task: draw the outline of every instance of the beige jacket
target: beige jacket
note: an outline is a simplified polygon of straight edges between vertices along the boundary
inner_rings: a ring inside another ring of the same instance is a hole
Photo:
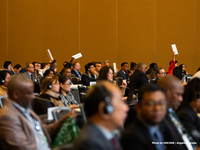
[[[29,123],[20,110],[16,107],[9,101],[6,101],[5,105],[4,106],[0,111],[0,147],[4,150],[37,150],[36,143],[33,131],[29,124]],[[31,115],[37,119],[40,123],[42,127],[44,133],[50,145],[52,140],[54,140],[60,128],[66,119],[67,118],[63,118],[56,122],[48,125],[43,125],[39,117],[32,111],[30,111]]]
[[[6,87],[2,85],[0,85],[0,96],[8,95],[7,94],[7,87]]]

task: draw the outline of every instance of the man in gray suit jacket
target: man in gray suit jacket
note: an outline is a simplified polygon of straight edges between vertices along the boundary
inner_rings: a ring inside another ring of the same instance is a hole
[[[35,82],[34,69],[34,65],[33,64],[28,62],[27,64],[26,62],[26,68],[25,66],[26,72],[22,74],[26,76],[29,78],[34,82]]]
[[[9,100],[7,100],[4,106],[0,111],[0,147],[4,150],[49,150],[51,142],[55,139],[56,135],[60,129],[60,128],[65,121],[73,112],[65,116],[58,121],[52,124],[47,125],[43,125],[41,121],[37,115],[32,111],[29,108],[34,97],[33,88],[33,84],[31,80],[23,75],[13,75],[10,80],[8,84],[8,90]]]
[[[100,82],[94,87],[91,90],[86,97],[84,107],[86,115],[89,120],[88,124],[83,128],[77,139],[74,144],[74,150],[122,150],[122,149],[118,140],[114,135],[112,131],[123,125],[127,115],[128,107],[122,100],[120,89],[113,84],[107,81],[103,81],[105,82]]]

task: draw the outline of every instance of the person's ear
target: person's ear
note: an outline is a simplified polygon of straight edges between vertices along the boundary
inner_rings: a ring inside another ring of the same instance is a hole
[[[61,89],[63,86],[63,84],[61,82],[60,85]]]
[[[106,120],[110,118],[110,115],[109,114],[105,114],[104,109],[105,103],[106,105],[105,101],[104,101],[100,102],[100,103],[98,107],[98,112],[101,118],[105,119]]]
[[[20,91],[18,90],[14,90],[13,93],[13,98],[15,99],[19,99],[20,95]]]

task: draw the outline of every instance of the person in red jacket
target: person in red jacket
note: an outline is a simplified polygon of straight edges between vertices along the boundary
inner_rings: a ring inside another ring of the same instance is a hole
[[[168,69],[168,74],[174,75],[173,74],[173,69],[178,66],[178,62],[179,61],[175,60],[175,54],[174,53],[176,52],[173,52],[173,56],[172,61],[170,61],[169,65],[170,65]]]

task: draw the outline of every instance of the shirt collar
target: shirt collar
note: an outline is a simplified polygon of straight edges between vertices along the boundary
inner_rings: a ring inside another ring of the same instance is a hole
[[[114,135],[106,129],[101,126],[97,124],[94,124],[101,132],[105,137],[107,140],[111,140],[112,139]]]
[[[9,99],[10,102],[21,111],[22,111],[23,114],[29,114],[30,113],[30,109],[28,108],[26,108],[26,109],[15,102]]]

